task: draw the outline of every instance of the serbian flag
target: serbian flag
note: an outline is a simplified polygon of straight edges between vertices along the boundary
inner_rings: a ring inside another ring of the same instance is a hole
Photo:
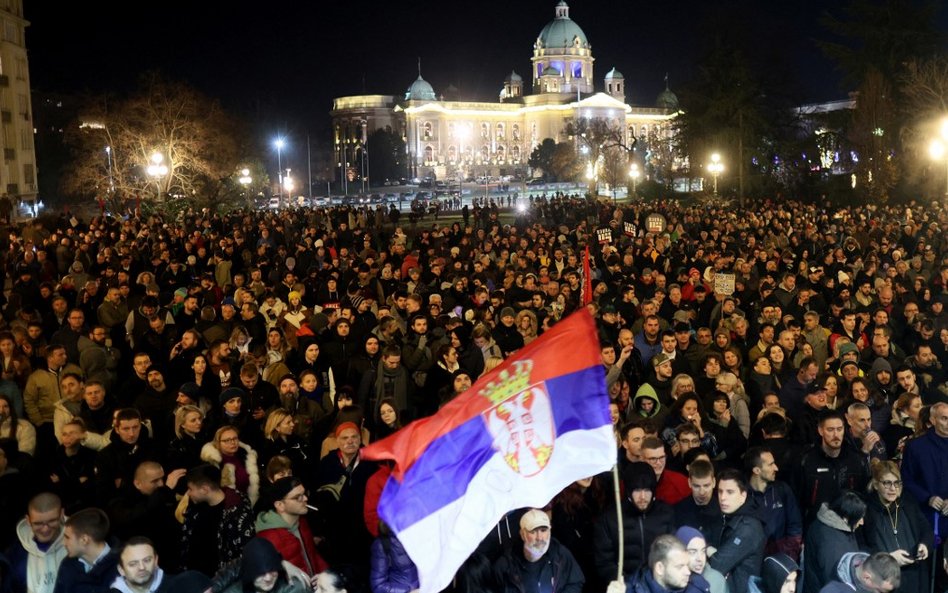
[[[542,507],[573,481],[611,469],[615,462],[615,444],[608,407],[608,400],[595,323],[585,308],[555,325],[441,409],[435,416],[416,421],[393,435],[362,450],[363,458],[395,460],[395,468],[380,497],[378,514],[395,533],[418,569],[422,593],[437,593],[449,585],[457,570],[506,513],[521,507]]]
[[[585,306],[593,301],[592,278],[590,259],[589,246],[587,245],[584,251],[581,294],[581,304]]]

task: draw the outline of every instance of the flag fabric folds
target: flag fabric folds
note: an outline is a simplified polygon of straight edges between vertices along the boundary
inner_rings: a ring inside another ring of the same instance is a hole
[[[435,416],[416,421],[388,438],[363,449],[363,458],[395,460],[396,466],[383,491],[379,504],[379,515],[394,532],[419,570],[422,593],[437,593],[447,586],[460,566],[506,513],[519,507],[541,507],[572,482],[610,469],[614,465],[616,448],[608,407],[608,400],[595,323],[584,308],[560,322],[441,409]]]
[[[581,304],[585,306],[593,301],[592,276],[589,247],[587,244],[584,251],[583,264],[583,274],[581,292]]]

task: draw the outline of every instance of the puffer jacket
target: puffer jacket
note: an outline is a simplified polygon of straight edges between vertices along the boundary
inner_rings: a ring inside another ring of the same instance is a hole
[[[406,593],[419,587],[419,576],[416,568],[402,545],[396,537],[382,536],[373,541],[371,548],[370,581],[372,593]]]
[[[46,551],[41,550],[34,539],[32,531],[26,519],[22,519],[17,525],[16,532],[18,543],[12,547],[8,556],[11,566],[12,590],[16,592],[27,591],[31,593],[52,593],[56,580],[57,572],[60,565],[67,553],[63,541],[64,531],[52,542]]]
[[[255,527],[258,536],[270,541],[283,558],[307,574],[313,576],[327,569],[328,565],[317,551],[309,525],[305,517],[300,518],[295,528],[291,528],[277,512],[273,510],[261,512],[257,517]]]
[[[835,579],[838,562],[845,554],[859,551],[859,545],[854,533],[847,523],[824,503],[817,513],[817,519],[810,526],[806,534],[804,548],[804,562],[806,569],[804,570],[803,593],[817,593],[826,585]]]
[[[718,550],[708,559],[708,565],[717,570],[728,578],[730,584],[729,589],[732,593],[747,593],[749,577],[760,574],[766,540],[764,528],[759,518],[760,510],[754,497],[748,496],[744,504],[732,514],[722,516],[722,523],[719,528],[714,530],[709,544],[714,545]]]
[[[650,547],[655,538],[662,534],[673,533],[675,529],[674,514],[672,507],[658,500],[654,500],[643,513],[626,496],[622,501],[624,536],[624,570],[627,578],[634,574],[638,567],[646,563]],[[612,509],[603,513],[594,529],[594,555],[597,573],[606,583],[615,579],[618,563],[618,530],[616,514]]]

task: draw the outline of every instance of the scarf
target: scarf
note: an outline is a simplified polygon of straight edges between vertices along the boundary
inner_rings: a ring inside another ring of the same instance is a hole
[[[394,400],[398,411],[408,410],[408,375],[404,367],[400,366],[397,369],[391,370],[386,367],[383,361],[380,360],[378,364],[378,370],[376,374],[375,391],[376,398],[373,406],[373,410],[382,399],[389,398]]]

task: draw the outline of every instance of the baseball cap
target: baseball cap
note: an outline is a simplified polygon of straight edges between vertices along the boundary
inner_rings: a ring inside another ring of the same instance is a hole
[[[531,509],[522,516],[520,523],[520,527],[528,532],[541,527],[551,528],[549,516],[544,512],[538,509]]]
[[[652,363],[655,368],[667,362],[671,362],[671,358],[667,357],[669,356],[663,352],[662,352],[652,357]]]

